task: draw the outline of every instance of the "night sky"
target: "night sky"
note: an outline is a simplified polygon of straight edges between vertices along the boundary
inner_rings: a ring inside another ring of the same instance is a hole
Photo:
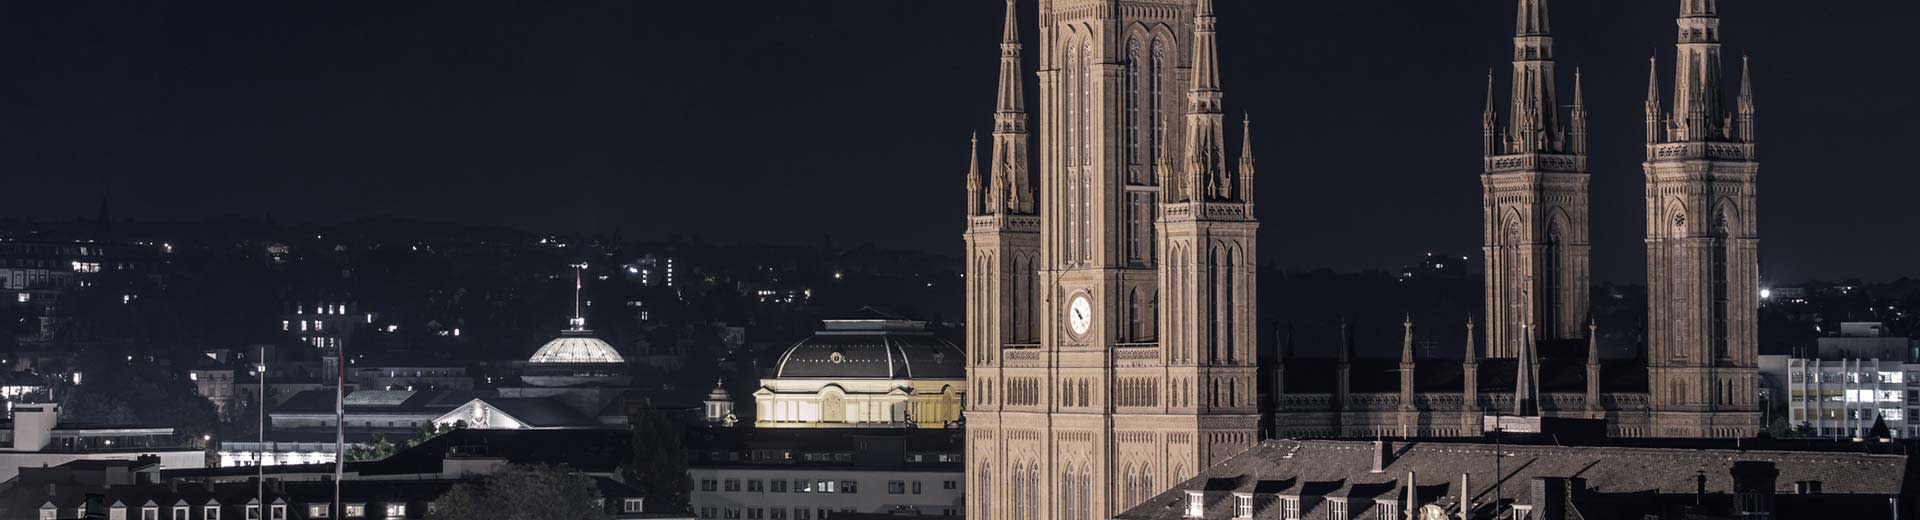
[[[995,0],[665,1],[8,1],[0,13],[0,164],[6,197],[0,216],[57,219],[92,216],[103,192],[117,217],[154,220],[238,214],[296,222],[332,222],[379,214],[549,231],[620,232],[630,239],[697,233],[719,242],[866,242],[959,254],[967,135],[989,127],[1002,3]],[[1479,113],[1487,68],[1508,69],[1512,0],[1218,1],[1228,111],[1253,113],[1260,166],[1261,259],[1293,267],[1396,268],[1429,251],[1479,256]],[[1845,2],[1842,10],[1805,2],[1722,0],[1728,64],[1752,54],[1759,113],[1763,266],[1770,281],[1912,275],[1920,177],[1909,154],[1919,138],[1913,32],[1920,22],[1914,2]],[[1592,124],[1595,276],[1633,282],[1643,277],[1641,131],[1646,58],[1658,51],[1664,75],[1672,72],[1673,0],[1552,0],[1562,78],[1583,66]],[[1035,0],[1021,0],[1032,62]]]

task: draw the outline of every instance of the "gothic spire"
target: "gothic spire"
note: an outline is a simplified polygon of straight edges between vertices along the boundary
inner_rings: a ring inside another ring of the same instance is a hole
[[[1227,184],[1222,105],[1216,37],[1217,19],[1214,14],[1212,0],[1199,0],[1195,14],[1191,85],[1189,93],[1188,126],[1188,193],[1193,202],[1223,199],[1230,195],[1232,188]]]
[[[972,216],[982,215],[983,206],[981,197],[982,191],[978,151],[978,133],[976,132],[972,135],[968,164],[968,171],[966,179],[967,185],[967,215]]]
[[[1535,371],[1533,366],[1534,358],[1532,335],[1523,325],[1523,332],[1516,367],[1516,374],[1514,394],[1514,415],[1525,417],[1537,415],[1538,411],[1537,404],[1534,399]]]
[[[1587,112],[1585,108],[1582,83],[1582,75],[1580,69],[1576,67],[1574,78],[1573,100],[1570,115],[1570,125],[1571,141],[1569,145],[1569,151],[1576,155],[1585,155],[1587,151]]]
[[[1556,135],[1559,131],[1557,102],[1555,98],[1553,40],[1549,30],[1547,6],[1545,0],[1519,0],[1514,41],[1513,70],[1514,70],[1509,131],[1517,148],[1509,153],[1529,153],[1551,151],[1558,146]]]
[[[1483,114],[1483,155],[1489,157],[1498,153],[1495,147],[1496,140],[1495,138],[1497,122],[1497,111],[1495,107],[1495,78],[1493,70],[1489,68],[1487,77],[1485,108]]]
[[[1550,33],[1549,21],[1547,15],[1546,0],[1519,0],[1518,5],[1518,13],[1516,23],[1516,35],[1546,35]]]
[[[1238,199],[1242,202],[1253,203],[1253,189],[1255,170],[1255,160],[1251,138],[1251,120],[1249,115],[1243,115],[1243,141],[1239,164],[1239,178],[1240,182]]]
[[[993,148],[992,179],[993,190],[988,198],[989,213],[1033,214],[1035,209],[1033,193],[1029,181],[1027,116],[1021,74],[1023,69],[1018,29],[1017,5],[1015,0],[1007,0],[1004,30],[1000,56],[1001,65],[998,85]]]
[[[1712,139],[1724,136],[1722,99],[1720,25],[1714,0],[1683,0],[1677,22],[1678,30],[1676,45],[1677,56],[1673,116],[1676,120],[1676,135],[1670,137],[1677,141],[1695,141]]]
[[[1478,358],[1478,350],[1475,340],[1475,325],[1472,317],[1470,315],[1466,321],[1466,331],[1465,354],[1463,359],[1463,363],[1470,364],[1477,364]]]
[[[1646,142],[1651,143],[1659,143],[1665,140],[1662,116],[1662,106],[1657,68],[1657,55],[1649,57],[1647,96],[1645,102],[1645,122]]]
[[[1587,362],[1588,365],[1597,365],[1599,362],[1597,340],[1597,320],[1591,318],[1588,327],[1589,328]]]
[[[1741,85],[1737,105],[1741,141],[1751,143],[1755,141],[1755,134],[1754,121],[1755,109],[1751,83],[1749,59],[1743,55],[1742,60]]]
[[[1410,365],[1414,363],[1414,340],[1413,325],[1409,314],[1403,323],[1403,342],[1401,356],[1401,365]]]

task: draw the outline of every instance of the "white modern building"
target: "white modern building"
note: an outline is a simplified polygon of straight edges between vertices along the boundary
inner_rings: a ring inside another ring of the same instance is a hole
[[[5,443],[0,449],[0,483],[13,479],[23,467],[32,468],[51,467],[77,461],[135,460],[146,456],[164,468],[201,468],[205,466],[205,453],[200,449],[188,446],[176,439],[172,428],[160,427],[84,424],[60,424],[59,419],[59,405],[50,403],[17,404],[12,408],[13,419],[9,428],[0,431]]]
[[[843,513],[958,516],[964,514],[964,483],[962,430],[872,429],[748,429],[714,428],[695,434],[688,447],[693,460],[689,472],[694,485],[690,503],[695,517],[713,520],[824,520]]]
[[[1789,425],[1810,427],[1817,436],[1837,438],[1866,437],[1876,421],[1884,420],[1892,435],[1901,438],[1920,438],[1920,363],[1916,363],[1913,340],[1903,337],[1886,337],[1880,324],[1847,323],[1842,326],[1843,336],[1818,338],[1817,351],[1790,356],[1780,355],[1761,356],[1760,365],[1763,378],[1771,389],[1777,389],[1777,412],[1785,412]]]

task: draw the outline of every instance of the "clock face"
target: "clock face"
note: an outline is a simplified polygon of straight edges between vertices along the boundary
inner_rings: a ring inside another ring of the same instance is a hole
[[[1071,332],[1076,336],[1084,336],[1091,327],[1092,312],[1090,303],[1085,295],[1076,295],[1069,304],[1068,313],[1068,321]]]

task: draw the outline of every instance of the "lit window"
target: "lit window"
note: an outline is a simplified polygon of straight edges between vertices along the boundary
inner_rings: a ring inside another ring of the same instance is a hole
[[[347,504],[343,506],[343,517],[348,518],[365,517],[365,504]]]
[[[1204,514],[1204,498],[1202,492],[1190,491],[1187,495],[1187,504],[1185,516],[1189,518],[1201,518]]]
[[[406,504],[388,504],[386,507],[386,516],[390,518],[405,518],[407,513],[407,508]]]

